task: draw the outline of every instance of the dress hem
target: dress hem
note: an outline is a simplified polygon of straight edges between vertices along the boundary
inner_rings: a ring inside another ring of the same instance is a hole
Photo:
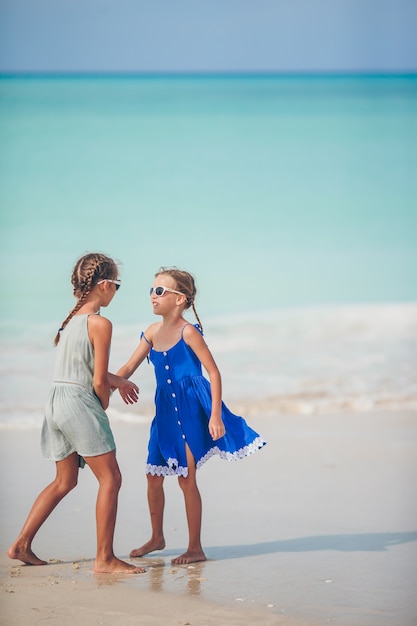
[[[198,469],[215,454],[219,455],[221,459],[231,461],[236,461],[244,458],[254,453],[263,447],[267,443],[261,437],[257,437],[254,441],[234,452],[225,451],[216,446],[212,448],[197,462],[196,467]],[[187,477],[188,475],[188,467],[178,466],[175,459],[168,459],[168,466],[156,465],[148,463],[146,465],[146,473],[155,476],[169,476],[173,475]]]

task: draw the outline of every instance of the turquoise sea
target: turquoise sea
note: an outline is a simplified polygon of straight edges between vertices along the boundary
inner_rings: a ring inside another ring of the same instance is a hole
[[[115,325],[111,367],[115,368],[130,355],[143,328],[153,321],[147,291],[160,265],[176,265],[194,273],[200,290],[197,305],[209,343],[223,372],[225,401],[246,414],[351,410],[417,408],[417,76],[111,76],[33,77],[0,77],[0,159],[1,255],[4,277],[1,289],[1,373],[0,427],[39,427],[55,359],[51,340],[73,303],[69,276],[75,260],[86,251],[100,250],[121,261],[122,288],[106,312]],[[135,378],[142,388],[142,403],[128,411],[114,398],[109,414],[115,419],[148,419],[152,412],[153,372],[145,364]]]

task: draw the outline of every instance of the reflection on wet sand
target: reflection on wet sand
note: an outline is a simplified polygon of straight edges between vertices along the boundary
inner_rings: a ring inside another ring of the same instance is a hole
[[[174,566],[165,563],[164,559],[154,559],[149,564],[143,563],[148,573],[149,589],[156,592],[163,591],[166,585],[170,590],[178,591],[179,590],[186,591],[189,595],[198,596],[202,592],[201,585],[206,579],[203,575],[204,568],[206,564],[205,562],[199,562],[188,565],[178,566]],[[174,580],[174,585],[178,583],[178,589],[172,589],[172,583]],[[184,584],[185,580],[186,586]]]
[[[150,591],[157,592],[161,592],[165,590],[176,592],[185,592],[190,595],[195,596],[199,596],[202,590],[202,583],[207,580],[203,575],[203,573],[206,562],[199,562],[188,565],[173,566],[162,558],[150,559],[142,558],[141,565],[146,569],[145,573],[140,575],[141,583],[143,580]],[[117,583],[129,581],[133,575],[119,574],[94,574],[94,578],[99,587],[110,586]]]

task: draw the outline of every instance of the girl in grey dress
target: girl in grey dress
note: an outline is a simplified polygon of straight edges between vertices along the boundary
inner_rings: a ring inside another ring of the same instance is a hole
[[[136,402],[138,389],[134,384],[108,373],[108,363],[112,329],[111,321],[99,314],[101,307],[107,307],[120,285],[117,263],[103,254],[91,253],[80,258],[74,268],[71,280],[77,303],[64,321],[56,337],[57,355],[54,377],[46,407],[41,439],[41,446],[44,457],[56,461],[56,478],[38,496],[18,537],[8,551],[9,557],[33,565],[45,565],[46,561],[37,557],[30,546],[38,530],[64,496],[77,485],[79,468],[87,463],[97,478],[99,483],[96,509],[97,547],[94,569],[96,573],[139,573],[145,571],[115,557],[113,550],[113,542],[119,489],[121,484],[121,476],[115,453],[115,445],[108,418],[105,411],[109,403],[110,385],[120,388],[124,397]]]

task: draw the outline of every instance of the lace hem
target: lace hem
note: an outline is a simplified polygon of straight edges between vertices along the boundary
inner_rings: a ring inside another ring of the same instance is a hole
[[[188,477],[188,467],[179,466],[171,459],[168,460],[169,466],[154,465],[148,463],[146,466],[146,473],[155,476],[173,476],[171,475],[179,476]]]
[[[262,448],[266,443],[261,437],[257,437],[255,440],[248,445],[234,452],[230,452],[221,450],[216,446],[210,449],[197,463],[196,467],[199,469],[206,461],[210,459],[213,455],[218,454],[222,460],[234,461],[242,459],[254,453],[258,450]]]
[[[223,460],[234,461],[242,459],[254,453],[263,447],[266,443],[261,437],[257,437],[253,442],[234,452],[230,452],[221,450],[216,446],[212,448],[197,462],[196,467],[198,469],[215,454],[218,454]],[[176,459],[169,458],[168,461],[168,465],[165,466],[149,464],[146,465],[146,473],[155,476],[171,476],[171,475],[187,477],[188,475],[188,467],[178,466]]]

